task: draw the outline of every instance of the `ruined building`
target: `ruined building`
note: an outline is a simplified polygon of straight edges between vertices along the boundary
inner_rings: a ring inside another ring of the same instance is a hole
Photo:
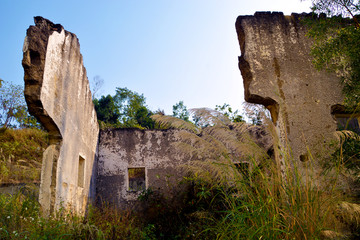
[[[89,84],[80,51],[77,37],[73,34],[64,30],[61,25],[56,25],[40,17],[35,17],[35,26],[30,26],[24,42],[23,53],[23,60],[25,87],[25,96],[28,106],[29,112],[37,118],[49,133],[50,145],[44,152],[43,158],[39,201],[46,215],[54,209],[58,209],[63,204],[71,206],[78,212],[83,212],[86,206],[89,193],[90,182],[97,146],[99,129],[95,110],[93,106]]]
[[[46,216],[63,205],[79,213],[84,213],[89,198],[95,198],[96,193],[102,200],[122,205],[137,198],[140,192],[150,186],[165,194],[176,196],[178,189],[171,189],[166,185],[178,181],[181,177],[179,171],[175,171],[175,166],[183,164],[185,160],[176,150],[171,143],[179,140],[178,131],[155,130],[149,131],[134,129],[119,129],[111,131],[102,131],[99,136],[99,127],[83,62],[78,39],[74,34],[67,31],[61,26],[41,17],[35,17],[35,26],[29,26],[24,43],[23,52],[23,65],[25,73],[25,96],[30,113],[35,116],[49,133],[50,145],[44,152],[43,159],[39,201]]]
[[[44,153],[41,177],[40,202],[46,215],[63,205],[83,214],[89,198],[96,195],[107,201],[120,205],[136,199],[140,191],[152,187],[170,196],[176,196],[182,189],[171,189],[169,183],[178,181],[183,175],[175,167],[186,162],[184,158],[171,143],[179,141],[179,131],[122,129],[99,131],[88,82],[77,37],[60,26],[40,17],[35,17],[35,26],[29,26],[24,43],[23,65],[25,73],[25,97],[31,114],[35,116],[49,133],[50,145]],[[300,15],[285,16],[281,13],[257,13],[253,16],[240,16],[235,23],[242,55],[239,59],[239,67],[244,80],[245,95],[246,101],[265,105],[269,109],[284,148],[287,142],[296,159],[307,160],[307,147],[319,146],[330,139],[332,134],[336,129],[335,106],[342,103],[341,87],[336,76],[328,73],[315,71],[308,53],[312,42],[305,36],[306,30],[299,22]]]
[[[152,190],[162,194],[168,198],[170,203],[174,204],[178,204],[177,200],[181,200],[180,196],[186,186],[179,186],[177,185],[182,179],[181,169],[175,167],[186,164],[187,158],[175,148],[173,143],[177,142],[181,140],[180,136],[181,130],[151,130],[129,129],[113,129],[111,130],[101,130],[99,137],[98,157],[97,161],[96,192],[99,200],[109,202],[120,207],[127,206],[128,203],[132,203],[138,199],[139,193],[151,187]]]
[[[296,160],[305,161],[309,159],[309,150],[313,155],[325,150],[333,137],[334,132],[337,128],[336,117],[341,115],[337,107],[343,100],[339,79],[334,74],[317,70],[313,67],[312,58],[309,54],[313,41],[306,36],[307,30],[305,26],[301,24],[300,18],[307,15],[294,14],[286,16],[279,12],[258,12],[253,16],[239,16],[235,24],[241,51],[241,57],[239,57],[239,67],[244,81],[245,101],[253,103],[262,104],[270,111],[272,120],[276,127],[280,142],[282,154],[289,153]]]

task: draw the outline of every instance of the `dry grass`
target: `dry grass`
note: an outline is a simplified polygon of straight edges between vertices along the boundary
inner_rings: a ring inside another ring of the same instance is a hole
[[[40,182],[40,177],[42,157],[43,152],[48,145],[47,134],[41,130],[35,129],[6,129],[0,133],[0,183],[36,182]]]
[[[248,133],[249,126],[244,123],[230,123],[224,120],[222,116],[211,111],[206,114],[206,109],[201,109],[199,115],[204,118],[195,131],[181,133],[182,142],[177,145],[192,161],[186,168],[192,175],[189,179],[199,186],[196,195],[203,199],[207,198],[210,204],[219,206],[213,208],[222,213],[220,215],[209,208],[207,215],[202,208],[199,215],[193,212],[193,216],[207,216],[209,225],[205,226],[198,237],[202,238],[201,234],[210,235],[218,239],[314,239],[322,237],[326,230],[343,231],[346,227],[339,219],[337,212],[341,193],[336,191],[336,181],[332,181],[333,177],[321,175],[319,171],[314,169],[315,163],[320,159],[313,159],[309,152],[310,161],[299,169],[298,163],[290,157],[290,150],[282,152],[274,153],[282,157],[281,161],[270,158],[264,149],[257,145]],[[263,120],[273,138],[274,149],[279,149],[274,127],[270,121]],[[177,119],[176,126],[172,126],[170,117],[166,119],[159,116],[158,121],[166,122],[167,126],[174,127],[181,125]],[[239,162],[247,163],[249,167],[246,172],[240,171],[235,164]]]
[[[298,170],[298,163],[289,156],[288,151],[274,153],[278,156],[283,156],[281,168],[280,162],[268,156],[265,149],[257,146],[248,131],[253,127],[244,123],[231,123],[215,112],[197,108],[194,112],[202,118],[199,125],[166,116],[154,116],[164,127],[184,129],[176,146],[191,160],[189,165],[183,166],[189,173],[187,180],[193,184],[194,190],[184,209],[187,209],[180,220],[183,230],[178,228],[177,239],[305,239],[342,238],[351,232],[358,232],[360,220],[360,209],[359,205],[343,201],[345,197],[337,189],[337,171],[333,171],[334,175],[325,175],[313,166],[321,159],[314,159],[310,152],[309,161]],[[141,239],[154,239],[163,237],[164,229],[152,222],[144,224],[133,212],[117,210],[105,205],[100,209],[90,208],[86,219],[70,222],[61,220],[40,221],[26,225],[23,219],[16,218],[17,224],[25,224],[21,227],[38,237],[46,234],[52,237],[67,235],[82,238]],[[32,159],[39,163],[42,157],[29,152],[29,146],[46,148],[46,135],[40,132],[14,131],[0,134],[0,162],[6,169],[24,166],[38,171],[39,165],[30,161],[23,162],[22,159]],[[6,234],[16,231],[18,227],[8,220],[7,216],[20,216],[25,201],[16,200],[13,204],[3,197],[0,220],[8,225]],[[267,124],[269,134],[273,136],[274,149],[278,149],[275,131],[270,122],[262,121]],[[171,222],[165,214],[159,214],[157,221]],[[13,176],[5,181],[18,181],[25,178]],[[239,169],[237,163],[245,163],[248,169]],[[36,203],[32,214],[38,218]],[[154,201],[158,210],[160,206],[159,201]],[[345,137],[353,137],[345,132]],[[22,149],[20,145],[27,146]],[[36,151],[42,152],[43,148]],[[23,172],[23,176],[29,176]]]

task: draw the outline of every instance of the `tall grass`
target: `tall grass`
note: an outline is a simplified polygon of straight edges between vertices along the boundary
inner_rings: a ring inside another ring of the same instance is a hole
[[[20,192],[14,195],[8,195],[0,194],[0,239],[96,239],[103,236],[102,235],[95,226],[82,223],[82,219],[75,216],[68,215],[60,217],[52,217],[45,219],[40,216],[39,205],[35,196],[24,195]]]
[[[271,173],[267,172],[259,168],[255,168],[250,174],[251,181],[242,179],[241,176],[235,176],[236,185],[231,190],[234,194],[229,194],[229,191],[223,191],[222,194],[223,201],[227,203],[224,214],[221,219],[211,230],[216,231],[216,235],[218,239],[313,239],[320,236],[321,231],[327,229],[333,229],[335,222],[339,223],[332,214],[336,206],[336,199],[333,193],[324,191],[313,185],[311,179],[306,179],[305,182],[299,181],[300,177],[295,170],[287,171],[287,183],[279,182],[279,178],[275,177],[277,169],[270,165]]]
[[[291,168],[286,172],[287,184],[283,183],[277,175],[280,175],[278,168],[271,162],[266,168],[254,167],[246,177],[238,171],[235,165],[230,162],[226,165],[214,163],[213,167],[217,168],[214,172],[210,171],[204,172],[206,179],[196,173],[191,180],[199,184],[197,194],[198,198],[208,198],[207,202],[218,206],[197,209],[208,219],[209,225],[205,225],[197,238],[202,239],[203,236],[212,236],[217,239],[315,239],[320,237],[322,231],[331,229],[337,231],[342,230],[334,228],[344,226],[334,215],[339,201],[339,195],[330,188],[313,184],[313,179],[307,177],[303,181],[297,169]],[[222,175],[228,181],[232,182],[231,186],[223,184],[217,179]],[[205,166],[201,169],[211,169]]]
[[[35,196],[29,195],[25,195],[20,192],[14,195],[8,195],[0,194],[0,239],[138,239],[150,239],[152,232],[145,227],[141,231],[141,225],[136,221],[136,217],[129,212],[123,211],[117,211],[112,208],[99,208],[89,207],[89,211],[87,217],[79,217],[75,215],[61,211],[48,218],[41,217],[39,210],[39,205]]]
[[[318,162],[322,159],[314,159],[309,151],[309,161],[302,163],[294,160],[288,152],[277,152],[277,139],[272,139],[276,156],[282,156],[281,164],[274,156],[267,156],[268,149],[258,145],[249,132],[264,132],[262,127],[249,125],[242,123],[232,123],[218,113],[199,108],[198,113],[202,118],[199,126],[166,116],[155,116],[156,120],[165,127],[186,129],[181,134],[176,146],[190,160],[188,165],[183,166],[189,173],[183,180],[192,186],[183,200],[184,206],[178,207],[166,205],[166,201],[162,201],[163,196],[158,196],[149,190],[140,199],[146,206],[143,212],[135,212],[131,210],[120,210],[104,203],[101,207],[89,207],[85,218],[75,216],[62,211],[45,220],[39,213],[39,205],[35,196],[21,193],[12,196],[0,194],[0,239],[321,239],[327,236],[344,237],[344,233],[352,232],[355,240],[360,224],[360,209],[358,205],[344,202],[343,191],[337,189],[337,181],[341,173],[340,168],[344,166],[342,145],[340,141],[339,153],[334,160],[333,171],[324,172],[318,169]],[[267,122],[269,131],[261,137],[269,138],[273,131],[271,123]],[[352,215],[349,219],[346,215]]]
[[[195,112],[204,118],[206,128],[198,128],[182,135],[183,140],[176,146],[193,159],[187,167],[192,176],[187,179],[195,185],[195,209],[192,215],[204,223],[198,230],[197,239],[317,239],[323,236],[324,230],[342,231],[344,226],[336,216],[337,206],[341,199],[341,192],[336,190],[336,183],[330,175],[324,176],[322,171],[314,167],[319,159],[313,159],[309,152],[310,160],[301,166],[291,158],[290,151],[278,152],[277,155],[282,157],[281,161],[267,155],[263,148],[260,148],[248,134],[248,129],[254,127],[241,123],[230,123],[218,115],[211,112],[204,114],[205,109]],[[161,123],[171,127],[171,118],[167,117],[156,116],[155,119]],[[272,123],[264,121],[268,124],[269,133],[274,132]],[[272,134],[275,151],[279,149],[276,144],[276,135]],[[245,171],[239,168],[239,162],[248,167]],[[176,119],[176,126],[183,126]]]

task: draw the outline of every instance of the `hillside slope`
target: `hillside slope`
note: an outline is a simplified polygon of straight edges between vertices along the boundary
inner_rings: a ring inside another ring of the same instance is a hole
[[[4,183],[35,182],[39,182],[40,180],[41,165],[43,152],[48,145],[47,133],[41,130],[35,129],[2,129],[0,132],[0,184]]]

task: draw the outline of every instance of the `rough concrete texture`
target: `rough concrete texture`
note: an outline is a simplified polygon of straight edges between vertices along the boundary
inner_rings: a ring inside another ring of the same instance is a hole
[[[277,12],[258,12],[253,16],[238,16],[236,23],[236,28],[242,56],[239,59],[239,67],[244,81],[245,101],[253,103],[262,104],[269,109],[284,151],[292,152],[294,159],[307,160],[307,147],[314,153],[320,151],[323,145],[328,143],[337,127],[336,122],[331,113],[332,106],[342,103],[341,87],[338,79],[335,75],[322,71],[317,71],[312,64],[312,59],[309,54],[312,42],[306,35],[307,30],[300,22],[300,18],[305,15],[294,14],[287,16]]]
[[[77,36],[67,31],[60,24],[54,24],[48,20],[41,17],[35,17],[35,26],[28,27],[23,49],[23,60],[25,87],[25,96],[30,113],[35,116],[49,133],[50,145],[44,153],[41,177],[40,195],[39,200],[45,215],[63,206],[78,213],[83,213],[88,199],[90,182],[97,145],[99,129],[85,70]]]
[[[178,198],[180,201],[180,193],[184,192],[184,185],[178,186],[179,181],[183,179],[183,173],[180,166],[186,164],[187,161],[181,153],[177,151],[173,143],[180,141],[179,130],[150,130],[128,129],[115,129],[111,130],[101,130],[99,138],[98,168],[97,175],[97,192],[98,200],[113,204],[120,207],[132,206],[142,191],[130,191],[129,186],[128,168],[145,168],[145,174],[146,188],[156,192],[165,197],[174,204]]]

